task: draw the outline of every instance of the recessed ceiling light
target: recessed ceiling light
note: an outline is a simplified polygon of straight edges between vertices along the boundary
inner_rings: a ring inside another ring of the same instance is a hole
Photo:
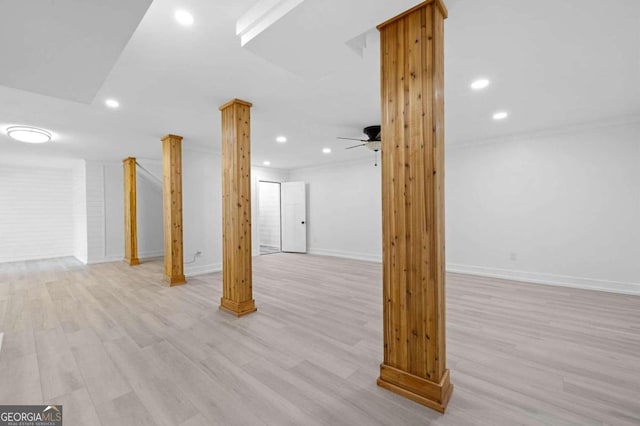
[[[105,104],[109,107],[114,109],[119,107],[119,102],[113,99],[109,99],[105,101]]]
[[[7,135],[16,140],[21,142],[38,144],[41,143],[45,143],[51,141],[52,135],[49,131],[42,129],[32,127],[24,126],[13,126],[8,128],[7,129]]]
[[[322,152],[325,154],[330,154],[332,152],[331,148],[323,148]]]
[[[264,160],[263,165],[268,166],[272,165],[271,164],[271,162],[269,161],[265,161]]]
[[[471,84],[471,88],[474,90],[480,90],[484,89],[490,85],[490,81],[487,79],[479,79],[475,81]]]
[[[175,18],[181,25],[188,26],[192,25],[194,22],[194,16],[189,13],[183,10],[180,10],[175,12]]]
[[[501,120],[505,119],[510,115],[506,112],[502,111],[501,112],[497,112],[493,115],[493,119],[498,121]]]
[[[278,136],[276,139],[277,142],[280,143],[285,143],[287,142],[287,138],[284,136]]]

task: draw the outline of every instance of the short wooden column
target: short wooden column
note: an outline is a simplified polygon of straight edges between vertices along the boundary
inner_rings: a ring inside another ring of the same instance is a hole
[[[184,275],[183,244],[182,185],[182,155],[181,151],[182,137],[169,134],[162,139],[163,173],[163,212],[164,246],[165,281],[171,286],[180,285],[186,283],[186,279]]]
[[[383,262],[383,291],[384,355],[378,385],[441,412],[445,411],[453,389],[446,366],[445,338],[444,143],[444,21],[448,12],[441,0],[429,0],[379,26],[381,38],[382,146]]]
[[[124,221],[125,243],[125,254],[124,261],[132,266],[141,264],[138,257],[137,238],[137,209],[136,204],[137,200],[136,177],[136,158],[130,157],[123,160],[124,178]]]
[[[223,209],[223,292],[220,308],[239,317],[256,311],[255,302],[252,295],[251,189],[250,130],[250,113],[251,103],[235,99],[220,107],[222,118],[222,187]]]

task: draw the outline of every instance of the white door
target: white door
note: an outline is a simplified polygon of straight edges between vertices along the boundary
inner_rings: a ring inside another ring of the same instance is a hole
[[[282,251],[287,252],[306,253],[307,249],[306,238],[306,187],[305,182],[284,182],[281,184],[282,232]]]

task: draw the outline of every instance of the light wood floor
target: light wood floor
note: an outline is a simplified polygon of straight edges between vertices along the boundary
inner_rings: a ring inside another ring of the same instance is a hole
[[[222,275],[213,274],[190,279],[186,286],[170,288],[161,285],[161,262],[152,262],[133,268],[118,263],[84,267],[69,259],[0,265],[0,333],[5,333],[0,354],[0,404],[63,403],[66,425],[142,425],[146,424],[189,425],[318,425],[491,425],[640,424],[640,297],[531,285],[460,275],[448,276],[448,358],[455,390],[445,417],[375,386],[382,354],[381,273],[379,264],[305,255],[275,254],[254,259],[254,290],[258,313],[239,319],[218,311]]]

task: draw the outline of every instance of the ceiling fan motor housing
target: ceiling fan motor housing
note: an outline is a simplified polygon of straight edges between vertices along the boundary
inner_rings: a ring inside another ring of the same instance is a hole
[[[363,131],[367,136],[369,141],[381,141],[381,126],[379,125],[372,125],[374,126],[369,126],[364,128]]]

